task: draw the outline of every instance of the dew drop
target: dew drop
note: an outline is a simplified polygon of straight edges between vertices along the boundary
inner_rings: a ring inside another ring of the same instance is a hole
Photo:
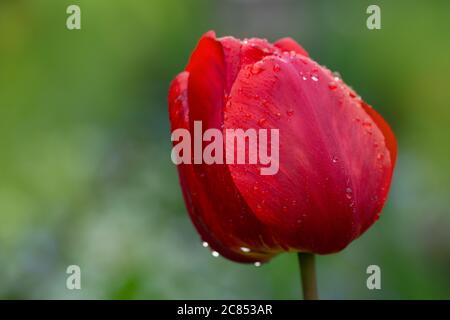
[[[202,244],[203,247],[207,248],[209,245],[205,240]]]
[[[264,69],[262,65],[259,63],[257,63],[253,65],[251,69],[251,73],[254,75],[261,73]]]
[[[212,251],[211,253],[213,257],[217,257],[216,258],[220,256],[220,254],[216,251]]]
[[[255,262],[254,265],[256,267],[260,267],[261,266],[261,262]]]
[[[240,250],[243,252],[247,253],[251,251],[249,248],[245,247],[240,247]]]
[[[287,110],[286,114],[288,115],[286,116],[290,116],[289,117],[293,115],[294,114],[294,110],[290,109],[288,110]]]
[[[338,158],[334,156],[332,159],[333,164],[334,163],[337,163],[338,162]]]
[[[337,84],[333,81],[328,84],[328,88],[331,90],[333,90],[337,89]]]
[[[178,95],[176,99],[175,100],[176,103],[183,102],[186,100],[186,95],[187,94],[183,93],[179,95]]]
[[[380,153],[378,155],[377,153],[377,158],[378,160],[382,160],[384,157],[384,155]]]
[[[343,78],[342,77],[339,72],[333,72],[334,77],[335,81],[339,81]]]
[[[312,77],[311,75],[311,79],[316,82],[319,80],[317,76],[315,75],[313,75]]]
[[[303,76],[302,79],[306,81],[308,78],[305,76]]]

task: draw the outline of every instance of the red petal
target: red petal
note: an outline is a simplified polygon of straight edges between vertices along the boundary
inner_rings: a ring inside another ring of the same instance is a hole
[[[172,131],[178,128],[188,128],[188,117],[187,90],[187,86],[189,74],[188,72],[182,72],[177,75],[170,85],[168,98],[169,104],[169,115],[171,123],[171,129]]]
[[[251,73],[252,65],[241,70],[232,89],[230,101],[226,109],[225,128],[274,128],[280,130],[280,168],[278,174],[271,176],[260,176],[260,165],[231,165],[230,169],[234,182],[247,203],[260,220],[273,228],[275,241],[296,250],[320,253],[329,253],[341,250],[375,221],[384,201],[390,182],[393,163],[386,145],[384,134],[362,108],[356,96],[352,96],[344,84],[337,84],[329,71],[307,58],[298,56],[281,58],[272,56],[258,62],[260,73]]]
[[[304,56],[309,57],[309,55],[307,51],[299,44],[296,41],[289,37],[288,37],[277,40],[274,44],[274,45],[283,51],[293,51],[299,54]]]
[[[222,217],[223,211],[220,203],[214,201],[215,199],[211,197],[210,192],[194,169],[194,165],[188,164],[181,164],[177,168],[185,202],[192,221],[197,230],[201,236],[203,241],[207,242],[211,249],[217,251],[223,256],[231,260],[239,262],[245,262],[266,261],[269,257],[266,253],[256,252],[245,253],[239,250],[239,246],[244,247],[247,243],[239,242],[233,239],[233,235],[223,230],[225,222],[221,219],[230,217]],[[171,122],[172,130],[180,128],[188,129],[189,125],[188,116],[187,91],[189,72],[182,72],[175,78],[170,87],[169,94],[169,114]],[[247,219],[243,219],[243,223],[248,223]]]
[[[397,156],[397,144],[395,136],[392,130],[385,120],[370,106],[366,103],[363,102],[361,105],[368,114],[377,125],[378,127],[383,133],[386,140],[385,143],[390,152],[391,159],[394,167],[396,162]]]
[[[271,236],[264,226],[255,217],[235,187],[230,174],[226,165],[195,165],[183,164],[178,166],[179,174],[185,200],[193,222],[204,240],[208,242],[213,249],[229,259],[240,262],[264,262],[271,258],[276,253]],[[225,76],[225,67],[221,44],[207,34],[201,40],[193,54],[187,68],[189,72],[189,80],[187,84],[187,72],[179,75],[172,85],[169,95],[169,108],[171,115],[172,130],[176,126],[191,129],[195,120],[201,120],[203,124],[203,129],[212,128],[221,128],[222,124],[224,96]],[[241,247],[250,248],[250,252],[241,251]],[[189,110],[189,116],[184,118],[185,110]],[[189,99],[176,98],[181,96]]]
[[[215,34],[210,31],[201,38],[191,57],[186,69],[190,74],[188,86],[189,107],[190,115],[190,126],[193,127],[193,120],[199,120],[203,121],[204,128],[209,128],[220,127],[223,117],[222,103],[223,104],[225,80],[225,67],[223,51],[220,43],[215,38]]]

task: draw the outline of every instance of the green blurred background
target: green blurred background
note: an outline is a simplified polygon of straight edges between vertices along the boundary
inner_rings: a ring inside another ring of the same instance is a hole
[[[214,29],[219,36],[262,37],[272,41],[290,35],[302,44],[314,59],[336,71],[388,120],[396,133],[399,144],[399,158],[389,199],[381,218],[370,230],[341,253],[318,258],[319,287],[322,298],[341,299],[417,299],[450,298],[450,145],[448,141],[450,134],[450,1],[282,1],[234,0],[222,1],[126,0],[108,1],[0,0],[0,298],[136,299],[195,298],[258,298],[295,299],[301,295],[296,255],[284,254],[259,268],[212,257],[209,250],[203,248],[185,210],[174,165],[170,161],[170,140],[166,98],[169,82],[184,66],[199,37],[207,30]],[[66,290],[66,267],[72,264],[80,265],[82,272],[82,290]],[[82,12],[82,30],[66,30],[66,7],[78,3]],[[366,28],[366,9],[371,3],[381,6],[382,30],[371,31]],[[380,265],[382,272],[382,290],[366,289],[366,267],[372,264]]]

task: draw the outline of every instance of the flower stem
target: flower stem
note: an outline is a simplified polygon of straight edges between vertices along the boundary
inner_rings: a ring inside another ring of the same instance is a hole
[[[315,262],[315,258],[314,254],[310,253],[305,253],[299,252],[298,257],[301,274],[301,279],[303,291],[303,296],[304,300],[318,300],[318,295],[316,277]]]

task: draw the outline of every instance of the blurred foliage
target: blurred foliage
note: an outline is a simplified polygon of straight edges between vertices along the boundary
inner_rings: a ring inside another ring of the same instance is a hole
[[[283,254],[259,268],[214,258],[203,248],[186,214],[174,165],[169,161],[170,145],[166,98],[169,81],[182,69],[201,34],[213,28],[219,36],[231,34],[238,37],[262,36],[272,41],[290,35],[300,42],[317,61],[336,71],[391,123],[399,141],[399,159],[390,197],[382,216],[375,226],[341,253],[318,258],[319,287],[323,298],[412,299],[450,298],[450,169],[450,124],[450,95],[448,75],[450,71],[449,1],[269,1],[247,0],[207,1],[163,0],[107,1],[0,0],[0,298],[112,298],[116,299],[153,298],[299,298],[300,288],[295,254]],[[77,263],[82,268],[82,291],[70,291],[65,288],[66,266]],[[82,11],[82,30],[70,31],[65,28],[66,9],[69,4],[79,4]],[[374,2],[382,8],[382,30],[371,31],[366,28],[366,7]],[[366,287],[366,267],[377,263],[382,269],[382,291],[369,291]]]

